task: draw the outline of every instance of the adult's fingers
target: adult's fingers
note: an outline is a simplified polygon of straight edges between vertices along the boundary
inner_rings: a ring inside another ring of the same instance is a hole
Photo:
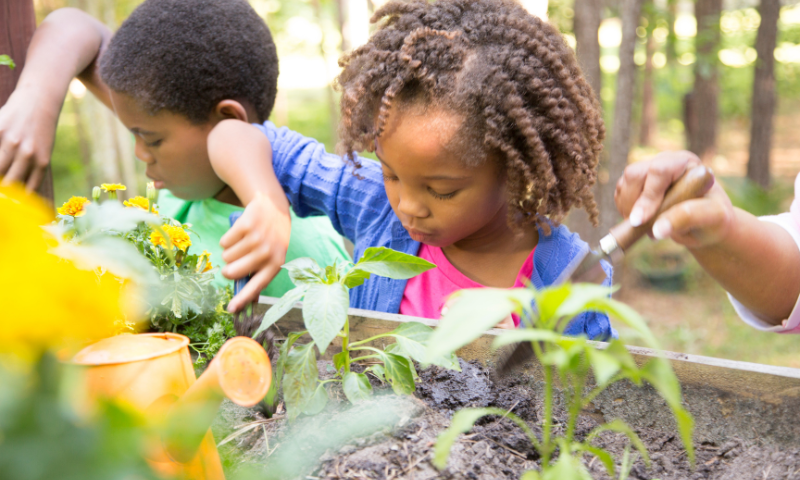
[[[44,176],[45,169],[35,165],[28,178],[26,185],[26,190],[29,192],[33,192],[37,190]]]
[[[272,280],[278,273],[281,268],[273,266],[269,266],[254,275],[253,277],[229,303],[228,310],[231,313],[241,310],[245,305],[257,300],[260,293]]]
[[[13,162],[3,178],[2,185],[5,186],[10,184],[16,181],[24,183],[27,181],[32,162],[31,153],[22,149],[18,149],[15,154]]]
[[[4,136],[0,136],[0,177],[4,177],[11,166],[17,151],[18,143],[11,140]]]
[[[675,241],[688,247],[697,247],[711,242],[721,236],[730,220],[731,211],[718,201],[705,198],[701,198],[682,202],[661,215],[654,225],[653,234],[658,239],[669,237]]]

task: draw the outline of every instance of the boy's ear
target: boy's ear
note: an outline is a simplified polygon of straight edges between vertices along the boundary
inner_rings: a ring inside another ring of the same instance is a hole
[[[214,123],[227,119],[235,119],[250,123],[248,112],[244,105],[236,100],[227,99],[219,102],[212,113],[212,118],[215,122]]]

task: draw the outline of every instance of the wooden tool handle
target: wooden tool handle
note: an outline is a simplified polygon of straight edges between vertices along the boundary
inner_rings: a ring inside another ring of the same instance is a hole
[[[647,222],[637,227],[633,227],[628,220],[626,220],[610,229],[610,234],[616,239],[618,247],[625,251],[644,235],[651,231],[652,227],[656,220],[663,212],[684,201],[701,197],[707,193],[714,184],[714,175],[710,168],[700,164],[684,173],[667,191],[661,205],[655,215]]]

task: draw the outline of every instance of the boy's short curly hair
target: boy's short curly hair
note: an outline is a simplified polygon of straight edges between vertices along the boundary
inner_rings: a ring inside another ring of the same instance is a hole
[[[358,160],[352,151],[374,151],[375,141],[383,131],[390,108],[395,101],[400,109],[416,105],[447,109],[465,119],[454,143],[464,158],[478,163],[494,157],[502,163],[509,193],[509,222],[513,227],[532,223],[549,232],[547,217],[557,225],[572,207],[584,207],[596,225],[598,213],[592,190],[605,131],[598,101],[583,76],[571,49],[553,26],[533,16],[512,0],[415,0],[405,1],[393,0],[377,10],[370,21],[383,22],[365,45],[344,56],[340,61],[343,71],[337,79],[338,87],[342,90],[339,150],[359,168]]]
[[[147,0],[136,9],[113,36],[99,63],[101,78],[112,90],[130,95],[153,114],[163,109],[184,115],[196,123],[206,122],[217,103],[228,98],[247,102],[255,108],[261,123],[268,118],[274,105],[277,90],[278,62],[276,48],[267,25],[245,0]]]

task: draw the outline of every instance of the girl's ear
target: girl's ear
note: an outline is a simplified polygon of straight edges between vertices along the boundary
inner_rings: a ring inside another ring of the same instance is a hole
[[[227,119],[235,119],[250,123],[248,112],[244,105],[236,100],[227,99],[219,102],[212,113],[212,120],[215,123]]]

